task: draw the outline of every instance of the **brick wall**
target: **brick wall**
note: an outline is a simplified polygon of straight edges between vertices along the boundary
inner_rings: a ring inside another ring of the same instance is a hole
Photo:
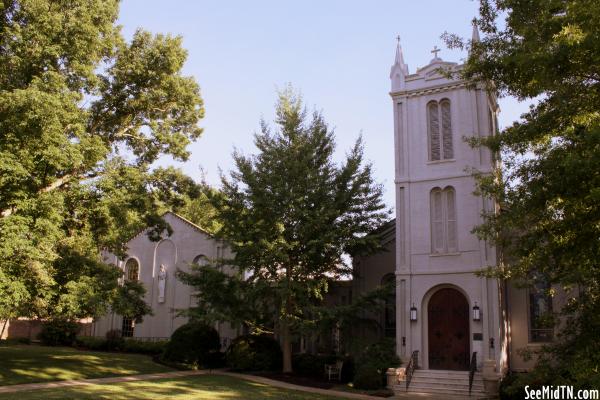
[[[2,335],[1,339],[16,338],[28,338],[32,340],[36,340],[41,330],[43,321],[26,319],[12,319],[7,322]],[[92,319],[85,319],[78,321],[81,329],[79,333],[80,336],[91,336],[92,328]],[[0,325],[0,331],[5,322],[1,320]]]

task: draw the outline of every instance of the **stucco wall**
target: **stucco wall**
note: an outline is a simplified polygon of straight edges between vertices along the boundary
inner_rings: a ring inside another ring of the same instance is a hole
[[[394,275],[395,267],[395,242],[393,230],[385,235],[382,239],[384,243],[384,250],[370,256],[355,257],[353,264],[353,276],[352,287],[354,300],[363,295],[375,289],[381,285],[383,278],[387,275]],[[360,316],[365,319],[365,323],[354,328],[353,334],[360,337],[365,344],[383,337],[384,333],[382,329],[384,324],[382,312],[376,313],[370,313],[366,312]],[[367,323],[367,319],[372,319],[380,325]]]
[[[134,337],[147,338],[167,338],[179,327],[188,321],[186,317],[177,316],[177,311],[189,308],[193,301],[193,289],[179,281],[175,275],[177,270],[189,271],[191,263],[197,256],[202,255],[210,259],[225,258],[230,255],[228,248],[221,242],[217,241],[188,222],[168,212],[163,218],[171,225],[173,232],[171,236],[164,235],[162,240],[158,242],[151,242],[144,231],[128,242],[127,259],[119,260],[112,255],[108,254],[106,260],[123,268],[129,258],[135,258],[140,264],[139,279],[147,289],[145,300],[152,307],[154,315],[145,317],[143,322],[135,325]],[[109,329],[121,329],[122,320],[120,316],[111,314],[96,321],[93,330],[93,336],[104,336]],[[165,267],[167,275],[164,302],[159,302],[158,274],[161,264]],[[216,325],[219,330],[223,341],[227,342],[237,336],[237,332],[228,323]],[[229,267],[223,266],[222,268],[227,271]]]
[[[519,287],[512,283],[507,285],[508,299],[508,309],[510,328],[510,340],[509,344],[510,350],[510,369],[517,371],[525,371],[531,369],[534,365],[536,361],[535,351],[539,350],[546,343],[538,342],[533,342],[530,337],[530,310],[529,293],[528,289]],[[566,303],[569,295],[558,287],[554,287],[556,295],[552,299],[552,308],[555,313],[559,312]],[[528,360],[523,357],[522,351],[532,351],[533,357]],[[561,324],[565,322],[559,319],[559,325],[554,328],[555,335],[561,328]]]

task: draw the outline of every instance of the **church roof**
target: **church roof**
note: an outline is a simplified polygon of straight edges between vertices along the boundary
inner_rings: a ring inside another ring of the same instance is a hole
[[[194,223],[180,215],[176,213],[171,211],[167,211],[163,216],[163,217],[168,214],[170,214],[184,222],[189,225],[193,228],[211,237],[214,237],[214,235],[210,233],[198,225]]]
[[[180,220],[194,229],[214,239],[214,235],[210,233],[198,225],[194,223],[180,215],[172,211],[166,211],[161,217],[164,219],[165,216],[169,214],[176,218]],[[124,243],[128,243],[135,239],[146,231],[149,227],[145,227],[142,229],[128,240]]]
[[[381,240],[383,246],[384,245],[394,240],[395,240],[396,226],[396,219],[394,218],[381,226],[376,232],[380,236]]]

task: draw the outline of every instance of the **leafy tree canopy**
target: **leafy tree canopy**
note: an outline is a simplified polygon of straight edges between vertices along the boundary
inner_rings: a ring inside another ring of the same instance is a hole
[[[351,268],[343,257],[345,253],[367,253],[378,248],[379,238],[371,233],[386,219],[381,186],[373,181],[370,164],[364,164],[362,142],[358,140],[341,165],[333,163],[334,135],[318,112],[308,117],[299,96],[289,87],[280,93],[276,111],[275,130],[262,120],[260,133],[254,135],[259,154],[252,156],[234,153],[236,168],[229,178],[222,177],[222,195],[210,197],[221,225],[219,235],[230,244],[234,258],[224,262],[237,268],[238,273],[231,277],[211,267],[198,268],[191,274],[179,273],[182,280],[199,288],[199,305],[196,310],[197,316],[244,322],[261,331],[276,331],[281,337],[284,356],[284,371],[291,371],[291,335],[299,330],[304,320],[311,318],[307,311],[322,300],[331,280],[350,273]]]
[[[181,75],[186,56],[180,38],[137,30],[129,42],[124,39],[116,22],[118,15],[118,0],[5,0],[0,5],[0,261],[0,319],[17,316],[76,318],[101,315],[113,303],[118,309],[124,298],[143,297],[143,288],[118,289],[117,282],[120,271],[103,263],[99,255],[104,248],[124,257],[126,249],[122,246],[133,234],[150,225],[153,238],[167,228],[159,215],[167,209],[184,206],[186,198],[197,196],[199,187],[177,170],[170,168],[151,170],[151,164],[165,153],[180,161],[188,157],[186,146],[202,134],[198,123],[205,113],[198,86],[193,78]],[[134,301],[139,307],[124,308],[130,316],[140,318],[149,309]]]
[[[526,284],[543,280],[553,285],[548,293],[553,296],[557,288],[566,291],[568,302],[563,309],[565,322],[558,339],[544,350],[533,376],[540,382],[568,383],[596,387],[600,386],[600,343],[597,336],[600,331],[600,37],[600,2],[593,0],[539,0],[529,1],[507,0],[480,0],[480,17],[475,21],[485,36],[479,43],[471,43],[471,55],[463,72],[464,77],[486,84],[490,90],[522,99],[534,99],[538,102],[518,121],[484,143],[503,155],[503,170],[492,176],[480,177],[480,191],[499,200],[502,211],[496,215],[489,215],[487,222],[476,231],[483,237],[495,241],[507,256],[499,269],[491,269],[490,273]],[[456,37],[448,34],[449,45],[460,46],[466,44]]]

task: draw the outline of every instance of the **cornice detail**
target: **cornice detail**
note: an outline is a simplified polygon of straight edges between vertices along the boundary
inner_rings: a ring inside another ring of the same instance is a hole
[[[457,81],[429,87],[420,89],[405,90],[403,91],[390,92],[390,97],[413,97],[443,92],[461,87],[466,87],[467,82],[463,80]]]

